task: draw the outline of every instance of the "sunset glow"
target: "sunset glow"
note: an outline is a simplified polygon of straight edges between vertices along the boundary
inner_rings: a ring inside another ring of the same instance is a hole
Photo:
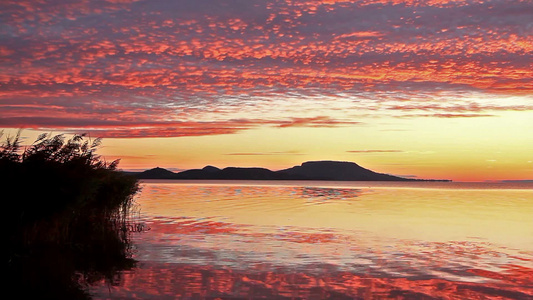
[[[40,132],[84,133],[105,139],[100,153],[110,160],[121,158],[120,168],[128,170],[146,169],[158,166],[174,170],[215,166],[255,166],[278,170],[312,160],[333,160],[352,161],[375,171],[413,178],[442,178],[464,181],[533,179],[533,5],[532,1],[410,0],[314,0],[302,1],[280,0],[211,1],[129,0],[5,0],[0,3],[0,131],[13,136],[20,127],[26,143],[31,143]]]

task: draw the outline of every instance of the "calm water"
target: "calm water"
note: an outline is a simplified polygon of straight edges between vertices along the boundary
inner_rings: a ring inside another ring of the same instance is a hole
[[[140,207],[140,218],[151,230],[133,235],[138,268],[122,273],[115,286],[99,285],[90,290],[96,298],[180,299],[325,299],[533,299],[533,184],[324,182],[252,182],[146,181],[137,200]]]

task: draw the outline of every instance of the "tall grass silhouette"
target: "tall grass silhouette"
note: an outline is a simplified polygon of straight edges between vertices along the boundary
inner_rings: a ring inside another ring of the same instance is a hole
[[[134,196],[139,190],[137,179],[117,170],[118,160],[108,163],[95,153],[101,144],[101,139],[91,140],[84,135],[75,135],[68,140],[62,135],[41,134],[32,145],[22,147],[20,131],[14,137],[6,137],[0,148],[0,190],[4,214],[2,220],[5,230],[4,238],[8,245],[4,262],[8,277],[6,287],[19,296],[60,299],[91,298],[85,287],[97,281],[105,280],[112,285],[116,281],[120,270],[133,268],[135,262],[132,258],[132,246],[129,240],[130,232],[142,229],[133,223],[131,217],[135,211]]]

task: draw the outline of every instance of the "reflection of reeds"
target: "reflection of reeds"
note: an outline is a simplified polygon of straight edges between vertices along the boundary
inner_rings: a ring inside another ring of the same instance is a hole
[[[8,246],[7,257],[3,257],[9,274],[9,287],[19,294],[30,295],[40,295],[39,298],[78,298],[88,296],[80,286],[102,279],[112,283],[120,270],[132,268],[134,262],[131,258],[132,251],[129,236],[132,228],[142,229],[130,222],[134,204],[133,196],[139,189],[136,179],[115,170],[118,161],[107,163],[94,153],[101,142],[97,139],[91,143],[82,135],[77,135],[66,142],[61,134],[56,136],[41,135],[34,144],[21,151],[19,135],[7,139],[0,147],[0,188],[3,193],[2,204],[5,212],[3,218],[4,228],[10,228],[6,238]]]

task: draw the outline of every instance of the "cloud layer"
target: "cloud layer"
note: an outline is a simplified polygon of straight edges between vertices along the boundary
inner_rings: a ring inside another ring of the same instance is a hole
[[[351,126],[359,123],[357,116],[362,112],[373,114],[389,114],[400,117],[471,117],[492,115],[498,111],[533,111],[533,29],[533,5],[531,1],[407,0],[317,1],[261,0],[180,1],[162,0],[143,1],[115,0],[74,1],[60,0],[21,1],[5,0],[0,5],[0,127],[56,128],[94,131],[106,137],[138,137],[225,134],[262,126]]]

